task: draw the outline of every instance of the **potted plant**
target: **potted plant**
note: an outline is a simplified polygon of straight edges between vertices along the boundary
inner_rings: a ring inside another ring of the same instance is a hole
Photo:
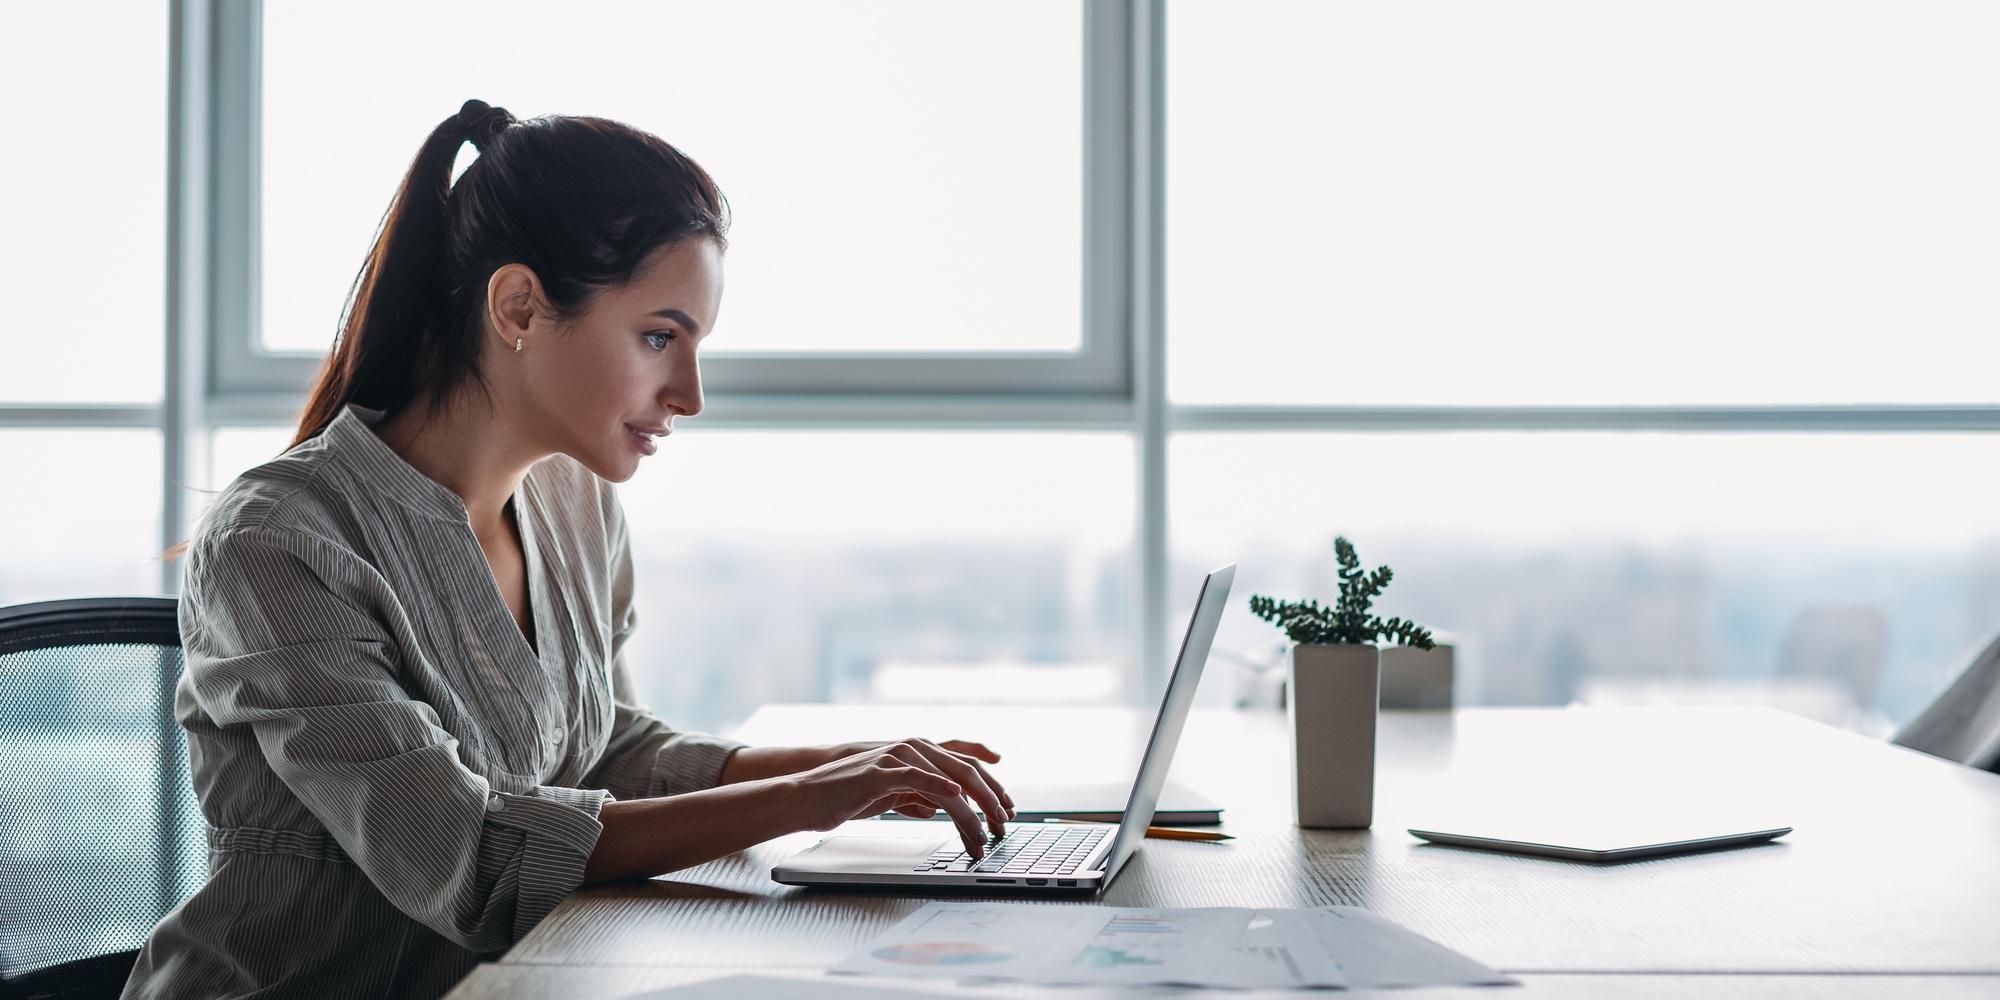
[[[1365,572],[1350,540],[1337,536],[1333,544],[1339,566],[1340,596],[1334,607],[1324,607],[1316,601],[1279,601],[1261,594],[1249,598],[1252,613],[1280,627],[1292,641],[1287,708],[1293,740],[1294,805],[1297,825],[1312,828],[1366,828],[1372,824],[1376,724],[1380,687],[1379,641],[1429,649],[1434,645],[1430,631],[1402,618],[1383,619],[1369,611],[1394,576],[1387,565]]]

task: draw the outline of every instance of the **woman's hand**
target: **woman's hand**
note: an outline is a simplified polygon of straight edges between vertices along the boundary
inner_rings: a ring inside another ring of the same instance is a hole
[[[984,770],[981,758],[997,762],[998,757],[981,745],[952,740],[941,746],[923,738],[890,743],[845,745],[838,749],[862,748],[794,776],[808,807],[808,827],[827,831],[849,820],[876,815],[891,808],[908,815],[930,817],[941,808],[953,818],[968,852],[975,858],[984,857],[985,838],[972,808],[975,801],[985,813],[994,836],[1003,835],[1005,819],[1012,816],[1012,802]]]
[[[728,784],[796,774],[835,760],[897,741],[860,741],[839,744],[804,746],[752,746],[739,748],[728,756],[721,773],[720,784]],[[965,759],[972,766],[981,767],[981,776],[991,787],[1000,792],[1003,803],[1011,809],[1013,804],[990,774],[986,773],[979,762],[996,763],[1001,759],[998,754],[977,742],[950,740],[935,745]]]
[[[994,792],[1000,807],[997,814],[1002,820],[1011,820],[1015,814],[1014,802],[1004,788],[985,767],[985,763],[998,763],[1001,757],[981,743],[951,739],[939,743],[917,738],[904,741],[940,753],[929,754],[933,760],[956,758],[956,763],[950,766],[972,769],[974,777],[961,777],[962,770],[946,770],[946,774],[975,789],[982,784]],[[913,818],[928,819],[935,816],[937,809],[921,801],[914,800],[888,804],[883,811],[892,810]],[[857,742],[832,747],[838,757],[889,744],[884,742]],[[996,815],[996,810],[986,805],[986,799],[969,790],[968,795],[990,820]]]

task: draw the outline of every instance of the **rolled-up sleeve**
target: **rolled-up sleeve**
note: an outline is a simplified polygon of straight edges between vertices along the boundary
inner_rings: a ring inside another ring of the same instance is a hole
[[[614,720],[604,755],[583,783],[607,789],[620,799],[660,797],[713,787],[721,783],[721,774],[730,754],[746,743],[705,733],[677,731],[638,702],[626,663],[625,646],[636,625],[633,561],[623,515],[614,498],[609,503],[611,533],[613,635],[611,665]]]
[[[460,760],[457,739],[441,726],[436,710],[403,689],[385,624],[370,609],[392,608],[384,581],[350,551],[312,536],[249,527],[209,538],[191,554],[185,586],[202,614],[183,626],[189,684],[201,708],[219,726],[248,726],[273,772],[394,906],[465,949],[496,952],[526,933],[578,884],[602,828],[598,816],[608,794],[602,790],[543,786],[501,792]]]

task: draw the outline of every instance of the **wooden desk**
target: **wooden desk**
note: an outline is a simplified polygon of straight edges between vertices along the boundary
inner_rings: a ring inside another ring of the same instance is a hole
[[[2000,778],[1765,709],[1477,709],[1446,713],[1384,713],[1375,826],[1369,831],[1303,831],[1291,824],[1282,716],[1197,710],[1171,773],[1224,804],[1229,843],[1147,842],[1103,900],[1112,906],[1353,905],[1367,908],[1527,981],[1532,995],[1578,996],[1610,986],[1635,996],[1674,995],[1691,984],[1705,996],[1899,992],[1888,976],[1927,996],[1996,995],[2000,986]],[[453,997],[618,994],[752,969],[812,975],[923,903],[923,898],[784,887],[768,880],[770,865],[818,835],[801,833],[670,877],[576,893],[502,959],[467,980]],[[982,739],[1004,754],[1002,781],[1109,780],[1131,775],[1151,713],[1113,709],[963,709],[769,706],[739,731],[754,743],[798,743],[918,734]],[[1406,826],[1511,810],[1581,816],[1674,803],[1676,808],[1772,812],[1798,830],[1775,845],[1605,867],[1424,845],[1405,834]],[[1036,991],[978,987],[990,996],[1039,995]]]

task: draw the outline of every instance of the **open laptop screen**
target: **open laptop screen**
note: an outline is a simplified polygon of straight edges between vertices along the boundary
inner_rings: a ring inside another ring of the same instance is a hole
[[[1236,567],[1233,563],[1211,572],[1205,579],[1174,667],[1128,803],[1104,866],[1105,884],[1116,876],[1150,826],[1175,748],[1190,710],[1232,583]]]

